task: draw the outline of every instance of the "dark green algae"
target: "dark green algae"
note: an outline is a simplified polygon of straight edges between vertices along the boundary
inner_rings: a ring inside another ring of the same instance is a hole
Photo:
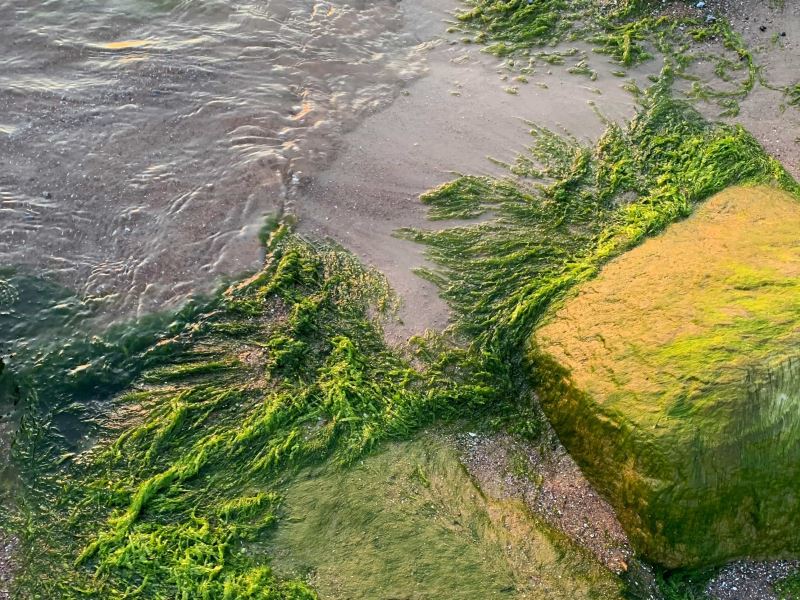
[[[375,598],[422,598],[475,599],[527,598],[533,600],[572,600],[578,598],[621,598],[622,584],[617,577],[561,533],[550,528],[529,512],[520,498],[495,497],[478,487],[461,463],[448,426],[446,434],[423,432],[410,441],[389,442],[346,470],[327,464],[314,466],[301,473],[285,490],[286,516],[266,543],[276,574],[306,574],[321,597],[371,600]]]
[[[406,438],[425,424],[469,414],[514,413],[508,381],[482,367],[479,359],[432,339],[416,341],[417,355],[427,368],[412,368],[410,359],[386,347],[377,316],[394,302],[383,278],[338,248],[310,243],[279,225],[272,234],[265,270],[228,288],[208,302],[187,309],[157,336],[92,338],[77,355],[47,352],[28,369],[17,368],[26,407],[12,457],[20,475],[11,511],[5,502],[3,528],[20,537],[19,570],[14,582],[16,597],[103,598],[316,598],[316,593],[303,579],[277,577],[269,567],[270,555],[257,544],[270,536],[283,515],[282,492],[301,468],[320,463],[335,466],[349,465],[384,440]],[[76,441],[64,433],[64,414],[88,427]]]

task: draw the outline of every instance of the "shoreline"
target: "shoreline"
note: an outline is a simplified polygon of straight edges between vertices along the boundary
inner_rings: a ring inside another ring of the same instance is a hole
[[[395,232],[404,227],[431,229],[446,227],[454,222],[431,222],[418,196],[464,173],[505,176],[508,172],[490,160],[511,161],[531,143],[528,122],[557,131],[563,131],[592,146],[607,127],[598,113],[620,124],[634,116],[635,98],[620,87],[620,80],[611,73],[615,66],[605,57],[599,57],[599,78],[588,85],[587,79],[567,73],[564,67],[556,67],[541,76],[546,87],[534,83],[519,86],[515,94],[508,93],[500,75],[499,60],[481,52],[480,46],[466,45],[440,32],[443,38],[426,51],[427,73],[410,84],[390,106],[371,116],[343,137],[343,144],[331,165],[313,177],[297,194],[298,231],[312,236],[330,239],[356,254],[364,263],[385,274],[401,301],[398,320],[386,324],[386,337],[395,347],[428,329],[442,331],[448,324],[451,313],[434,286],[411,271],[427,265],[421,245],[397,238]],[[422,11],[410,20],[418,22],[421,14],[443,21],[460,3],[449,1],[447,8],[422,1]],[[642,82],[659,71],[657,60],[631,71],[631,78]]]
[[[411,272],[417,266],[432,266],[423,258],[424,246],[397,238],[395,232],[402,227],[435,228],[452,226],[456,221],[430,222],[425,215],[426,209],[417,196],[453,178],[455,172],[500,175],[507,173],[487,158],[509,161],[530,142],[525,121],[565,132],[592,146],[606,127],[596,110],[614,122],[623,122],[633,116],[635,98],[620,88],[620,80],[609,73],[614,66],[603,56],[592,63],[600,75],[591,84],[557,66],[547,77],[553,82],[547,88],[526,84],[513,94],[507,92],[497,74],[497,59],[480,54],[480,48],[444,41],[427,50],[428,73],[415,81],[386,108],[366,118],[357,128],[345,135],[332,164],[321,172],[310,175],[293,190],[293,208],[299,221],[298,232],[316,238],[331,239],[386,276],[402,302],[397,317],[383,327],[389,345],[402,348],[410,337],[431,329],[441,331],[450,323],[451,313],[434,285]],[[576,523],[597,507],[591,488],[580,481],[580,473],[559,445],[552,462],[532,460],[542,477],[552,477],[557,490],[560,477],[569,491],[538,508],[572,539],[581,540]],[[776,92],[755,92],[742,102],[742,115],[728,121],[744,124],[772,154],[784,161],[796,157],[786,166],[797,177],[800,165],[790,127],[778,128],[779,117],[759,118],[774,101]],[[508,441],[498,438],[473,444],[465,437],[456,441],[465,453],[464,464],[484,486],[498,478],[498,462],[491,456]],[[722,571],[713,588],[726,593],[714,597],[727,600],[746,597],[730,593],[744,572],[755,573],[756,586],[787,566],[783,563],[768,563],[774,566],[760,570],[734,567]],[[426,36],[435,32],[436,18],[448,14],[435,1],[423,0],[419,9],[410,9],[409,21]],[[0,599],[14,544],[0,535]],[[585,545],[610,567],[628,559],[623,549],[606,556],[589,542]],[[657,72],[657,59],[630,72],[642,80]],[[578,512],[563,519],[553,517],[567,502],[579,502]],[[786,112],[790,123],[800,123],[800,112],[790,107]],[[617,530],[604,511],[600,521],[618,534]],[[741,23],[768,19],[739,16]],[[773,66],[780,75],[785,64],[777,61]],[[516,492],[531,495],[518,481]],[[790,52],[798,52],[793,40]],[[770,598],[751,594],[747,598]],[[615,538],[622,548],[625,542]]]

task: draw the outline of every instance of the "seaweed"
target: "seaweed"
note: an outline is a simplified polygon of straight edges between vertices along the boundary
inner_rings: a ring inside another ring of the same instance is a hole
[[[422,243],[435,267],[419,269],[419,274],[437,284],[458,317],[456,329],[484,351],[496,354],[506,360],[515,360],[545,310],[573,286],[594,276],[603,263],[689,214],[699,202],[734,184],[766,183],[797,191],[797,186],[778,161],[768,157],[755,139],[741,127],[707,123],[690,105],[671,96],[674,72],[667,66],[659,82],[644,95],[640,111],[625,130],[612,122],[594,148],[582,146],[577,140],[532,126],[533,145],[508,168],[515,177],[462,176],[422,196],[433,218],[492,216],[479,222],[436,231],[404,229],[398,235]]]
[[[260,235],[269,249],[264,269],[150,330],[86,341],[32,362],[28,371],[17,374],[26,382],[26,412],[13,452],[21,476],[17,507],[3,515],[5,526],[21,535],[21,571],[15,582],[17,597],[315,598],[314,589],[301,577],[284,579],[270,570],[271,557],[257,541],[272,534],[283,518],[281,487],[310,465],[351,465],[385,441],[410,437],[429,423],[463,418],[515,428],[535,438],[541,418],[529,393],[552,374],[526,354],[527,341],[545,313],[577,285],[593,277],[604,263],[692,212],[697,204],[734,183],[767,183],[798,192],[797,185],[742,127],[710,124],[686,103],[672,98],[672,84],[685,65],[665,24],[646,16],[643,2],[629,2],[603,17],[592,41],[624,65],[647,59],[646,39],[672,45],[674,60],[651,90],[642,94],[640,114],[625,128],[611,123],[595,147],[531,125],[531,150],[513,163],[508,178],[462,176],[422,196],[433,220],[483,218],[480,222],[435,231],[405,230],[398,234],[424,244],[435,266],[419,272],[438,285],[457,316],[451,332],[415,338],[407,355],[385,345],[379,318],[396,303],[384,278],[341,249],[302,238],[287,223],[272,222]],[[476,1],[460,22],[498,55],[509,55],[571,37],[594,3],[553,0],[528,3]],[[693,29],[696,38],[720,35],[747,66],[748,77],[731,99],[751,88],[756,67],[735,36],[719,23]],[[76,415],[93,423],[90,440],[77,444],[58,425],[59,415]]]
[[[467,0],[468,9],[457,14],[456,30],[474,35],[464,38],[484,45],[484,52],[506,59],[506,67],[513,69],[518,58],[528,57],[528,68],[535,66],[537,59],[550,64],[564,64],[559,51],[533,51],[538,48],[580,41],[590,45],[595,53],[606,55],[623,68],[631,68],[650,60],[657,54],[672,62],[677,76],[692,82],[686,93],[687,97],[716,102],[723,110],[722,116],[734,116],[738,113],[737,101],[746,97],[762,77],[752,54],[742,39],[723,18],[709,18],[692,7],[677,16],[662,14],[662,4],[644,0],[630,0],[612,5],[596,0]],[[691,73],[691,66],[708,61],[721,85],[703,82]],[[598,75],[587,63],[589,57],[585,57],[567,70],[571,73],[585,75],[594,80]]]
[[[800,107],[800,83],[794,85],[787,88],[786,93],[788,99],[787,101],[790,106]]]
[[[784,578],[774,586],[777,593],[777,597],[781,600],[797,600],[800,596],[800,574]]]

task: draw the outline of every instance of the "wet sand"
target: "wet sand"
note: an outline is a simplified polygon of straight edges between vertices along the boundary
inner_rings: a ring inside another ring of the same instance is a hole
[[[331,238],[356,254],[364,261],[385,273],[402,301],[399,321],[387,325],[387,337],[395,344],[429,328],[442,329],[448,324],[449,312],[433,285],[412,274],[412,269],[424,264],[421,246],[394,237],[393,233],[400,227],[434,228],[447,224],[428,222],[418,195],[455,177],[456,173],[503,175],[503,169],[489,161],[489,157],[509,162],[530,142],[526,120],[554,130],[563,130],[592,145],[606,127],[590,103],[595,103],[606,117],[622,122],[634,115],[634,98],[620,87],[623,81],[609,73],[615,67],[603,57],[596,58],[597,81],[566,73],[566,67],[554,67],[550,73],[540,73],[527,85],[516,84],[517,94],[509,94],[498,73],[500,60],[480,52],[480,48],[445,39],[427,50],[427,75],[411,84],[388,109],[366,119],[362,125],[344,137],[341,150],[329,168],[315,175],[299,193],[296,205],[302,233]],[[443,23],[434,34],[440,35],[458,3],[421,0],[405,7],[412,28],[416,22]],[[655,60],[630,74],[640,81],[661,68]]]
[[[539,444],[533,444],[502,433],[483,435],[468,432],[454,436],[454,443],[461,453],[463,463],[482,491],[495,497],[519,499],[536,515],[590,553],[609,570],[619,575],[626,572],[633,553],[626,535],[612,508],[593,488],[574,461],[559,442],[554,431],[548,426]]]
[[[754,50],[756,61],[762,68],[765,81],[772,87],[782,88],[800,83],[800,3],[788,0],[779,8],[776,2],[760,2],[752,0],[710,0],[707,4],[712,8],[717,7],[729,20],[734,30],[740,33],[748,46]],[[757,84],[755,89],[741,104],[741,114],[725,121],[742,124],[764,146],[768,153],[780,160],[795,178],[800,180],[800,106],[788,106],[783,91],[770,89]]]

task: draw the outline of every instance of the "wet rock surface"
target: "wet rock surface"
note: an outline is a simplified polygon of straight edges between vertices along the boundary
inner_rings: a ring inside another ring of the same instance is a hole
[[[658,589],[652,568],[637,558],[612,508],[594,489],[549,427],[544,436],[547,441],[540,444],[527,442],[506,433],[483,434],[467,432],[452,435],[452,439],[461,454],[462,463],[481,488],[501,497],[522,499],[527,507],[546,522],[587,550],[605,566],[625,580],[631,597],[641,600],[663,600],[663,593]],[[782,597],[775,590],[775,585],[800,571],[800,560],[760,561],[738,560],[725,566],[707,583],[704,592],[708,600],[778,600]]]
[[[796,233],[800,218],[800,206],[794,196],[765,187],[730,189],[710,199],[690,218],[608,264],[596,278],[577,291],[535,334],[543,405],[557,433],[593,484],[611,501],[633,544],[645,557],[669,568],[708,566],[745,555],[784,556],[800,547],[794,515],[796,510],[794,489],[800,473],[795,466],[796,404],[800,399],[800,381],[795,353],[800,296],[796,287],[800,266]]]

